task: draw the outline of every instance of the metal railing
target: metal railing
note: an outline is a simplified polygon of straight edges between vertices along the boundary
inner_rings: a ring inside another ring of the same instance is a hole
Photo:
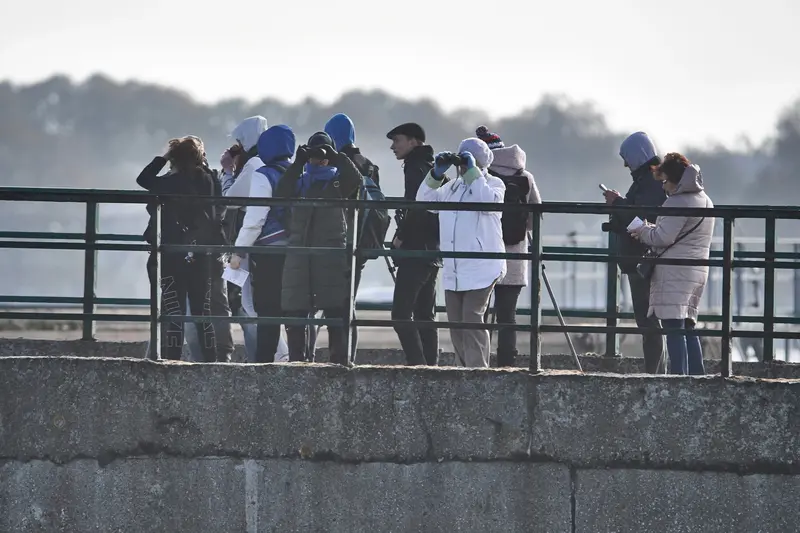
[[[449,211],[490,211],[527,210],[534,214],[529,253],[446,252],[397,250],[357,250],[350,238],[345,248],[250,247],[164,244],[160,243],[161,203],[174,197],[135,191],[0,187],[0,201],[83,203],[86,209],[85,233],[0,231],[0,248],[74,250],[84,250],[83,297],[30,297],[0,296],[0,302],[81,304],[82,313],[0,311],[0,319],[80,320],[83,324],[83,339],[93,339],[97,321],[149,321],[151,349],[157,354],[160,349],[161,288],[159,283],[150,283],[150,299],[114,298],[96,298],[97,251],[149,251],[155,257],[156,279],[160,279],[159,252],[320,254],[345,253],[351,261],[350,302],[354,302],[354,275],[357,257],[396,257],[488,258],[530,260],[531,272],[541,272],[544,261],[606,263],[606,311],[562,310],[565,317],[605,320],[605,325],[555,325],[542,323],[542,316],[555,316],[555,312],[541,309],[541,283],[529,283],[531,309],[517,312],[531,317],[530,324],[472,324],[445,322],[414,322],[417,326],[456,329],[512,329],[529,332],[531,351],[530,371],[541,371],[540,334],[554,332],[603,334],[606,339],[606,355],[614,356],[619,353],[617,334],[640,334],[647,331],[670,332],[664,328],[619,327],[618,320],[633,318],[620,312],[618,303],[619,281],[617,262],[632,258],[613,254],[616,236],[609,232],[609,248],[563,247],[542,247],[541,216],[548,214],[608,215],[618,213],[712,217],[723,224],[723,246],[721,251],[712,251],[710,260],[658,259],[656,264],[699,265],[723,267],[721,315],[700,315],[699,322],[721,322],[720,329],[697,329],[695,334],[721,338],[721,376],[732,376],[731,342],[736,337],[764,338],[764,362],[772,361],[774,339],[796,338],[798,333],[775,330],[776,324],[799,325],[800,317],[775,317],[775,269],[799,269],[800,252],[776,252],[776,220],[800,220],[800,209],[792,207],[758,206],[719,206],[712,209],[612,206],[590,203],[511,204],[416,202],[390,198],[379,204],[386,209],[423,209]],[[151,204],[156,206],[152,219],[157,237],[152,245],[143,243],[140,235],[98,233],[98,208],[99,204]],[[225,321],[243,323],[342,325],[349,354],[351,349],[350,326],[392,327],[404,322],[395,320],[355,319],[352,303],[343,319],[265,317],[169,316],[170,322]],[[734,268],[764,268],[764,316],[733,316],[731,303],[732,273]],[[212,202],[218,205],[234,206],[341,207],[356,211],[372,204],[367,201],[323,199],[235,198],[181,197],[181,201]],[[738,219],[760,219],[765,221],[765,251],[734,251],[734,222]],[[96,305],[150,305],[150,315],[97,313]],[[763,324],[763,331],[733,330],[733,323]],[[382,310],[387,306],[367,306],[358,308]]]

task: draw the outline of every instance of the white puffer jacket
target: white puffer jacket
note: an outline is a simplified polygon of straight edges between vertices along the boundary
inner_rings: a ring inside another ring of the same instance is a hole
[[[486,169],[494,158],[485,143],[476,139],[469,139],[461,144],[460,151],[466,150],[473,154],[479,167],[467,171],[478,175],[469,185],[460,177],[443,185],[429,173],[417,192],[417,201],[437,202],[504,203],[505,186],[502,180],[489,175]],[[502,236],[501,211],[432,211],[439,214],[441,251],[478,252],[488,252],[505,253],[505,248]],[[506,261],[502,259],[491,259],[475,258],[465,259],[443,258],[443,284],[446,291],[468,291],[488,288],[506,274]]]

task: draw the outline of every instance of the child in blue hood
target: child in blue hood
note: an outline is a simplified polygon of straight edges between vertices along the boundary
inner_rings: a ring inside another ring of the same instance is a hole
[[[264,164],[252,174],[249,190],[249,198],[271,198],[284,172],[290,165],[290,159],[295,150],[296,143],[293,131],[287,125],[278,125],[269,128],[260,135],[257,142],[258,158]],[[285,254],[253,254],[249,256],[254,308],[259,317],[278,317],[282,315],[280,295]],[[284,208],[252,205],[247,208],[242,226],[235,242],[235,246],[285,246],[288,242],[288,232],[285,226]],[[268,363],[274,361],[280,338],[280,324],[259,324],[257,328],[257,347],[254,362]],[[238,268],[240,255],[234,254],[231,260],[231,268]]]
[[[283,273],[281,303],[286,316],[303,317],[316,310],[322,310],[328,319],[343,318],[349,307],[349,293],[350,259],[344,253],[318,255],[290,254],[286,257]],[[363,177],[348,156],[333,149],[333,141],[325,132],[318,132],[309,139],[308,144],[298,148],[294,162],[288,168],[279,182],[275,196],[286,198],[315,198],[346,199],[356,195]],[[292,207],[289,219],[288,246],[346,248],[348,227],[346,209],[341,207]],[[306,326],[286,326],[290,361],[306,361]],[[343,365],[349,364],[342,326],[328,326],[331,361]]]

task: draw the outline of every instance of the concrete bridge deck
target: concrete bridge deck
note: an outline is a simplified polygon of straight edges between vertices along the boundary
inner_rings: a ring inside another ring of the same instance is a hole
[[[326,365],[260,365],[157,363],[143,360],[38,356],[0,358],[0,532],[177,531],[198,532],[322,531],[326,532],[427,531],[586,533],[607,532],[790,532],[800,523],[800,380],[626,376],[553,371],[534,376],[523,370],[470,370],[365,366],[347,370]]]

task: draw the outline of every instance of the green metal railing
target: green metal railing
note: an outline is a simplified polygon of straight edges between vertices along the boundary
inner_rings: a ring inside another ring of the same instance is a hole
[[[0,312],[0,319],[80,320],[83,324],[83,339],[94,339],[94,324],[99,321],[150,321],[151,350],[156,354],[160,348],[161,284],[150,284],[150,299],[96,298],[97,251],[148,251],[155,256],[156,279],[160,279],[159,252],[212,252],[312,254],[346,253],[351,262],[350,301],[354,303],[353,276],[357,257],[429,257],[518,259],[531,261],[531,272],[541,272],[544,261],[607,263],[606,311],[563,310],[565,318],[605,319],[605,325],[584,325],[562,326],[542,323],[542,316],[555,316],[555,311],[541,310],[541,283],[530,283],[531,309],[518,312],[531,317],[530,324],[507,325],[440,322],[413,322],[419,326],[458,329],[495,329],[506,328],[529,332],[531,343],[531,371],[541,371],[540,334],[549,332],[592,333],[606,335],[606,356],[618,355],[618,334],[640,334],[647,331],[668,332],[665,328],[619,327],[617,321],[633,317],[619,311],[617,262],[630,257],[611,254],[615,247],[615,234],[609,233],[609,248],[564,247],[542,247],[541,216],[534,216],[530,251],[526,253],[486,253],[389,250],[357,251],[351,242],[344,248],[251,247],[161,244],[160,239],[160,204],[174,197],[133,191],[0,187],[0,201],[83,203],[87,209],[85,233],[0,232],[0,248],[80,250],[85,251],[83,297],[32,297],[0,296],[0,302],[64,304],[82,305],[82,313]],[[796,332],[775,331],[775,324],[799,325],[800,317],[775,317],[775,269],[798,269],[799,252],[776,252],[776,220],[800,220],[800,209],[793,207],[755,206],[720,206],[712,208],[617,207],[591,203],[551,203],[523,205],[472,203],[422,203],[390,198],[380,204],[386,209],[424,209],[450,211],[490,211],[525,210],[537,215],[554,214],[606,215],[624,213],[690,216],[713,216],[723,224],[723,250],[711,252],[710,260],[658,259],[657,264],[703,265],[723,267],[721,315],[701,315],[700,322],[721,322],[720,329],[698,329],[697,335],[721,338],[721,375],[725,377],[732,375],[731,344],[735,337],[764,338],[764,362],[772,361],[774,338],[797,338]],[[139,235],[98,233],[98,205],[103,204],[149,204],[156,205],[153,221],[157,237],[152,245],[142,243]],[[763,268],[765,275],[764,292],[765,310],[763,316],[733,316],[731,301],[733,268]],[[404,323],[396,320],[355,319],[352,305],[343,320],[306,318],[262,317],[168,316],[172,322],[221,321],[248,323],[343,325],[349,352],[351,325],[389,327]],[[320,199],[236,198],[179,198],[183,201],[212,202],[219,205],[259,205],[296,207],[345,207],[354,211],[371,205],[367,201]],[[734,252],[734,222],[738,219],[760,219],[765,221],[765,251]],[[97,305],[150,305],[150,315],[96,313]],[[763,331],[733,330],[733,322],[763,324]],[[386,310],[387,306],[365,305],[358,308],[366,310]]]

